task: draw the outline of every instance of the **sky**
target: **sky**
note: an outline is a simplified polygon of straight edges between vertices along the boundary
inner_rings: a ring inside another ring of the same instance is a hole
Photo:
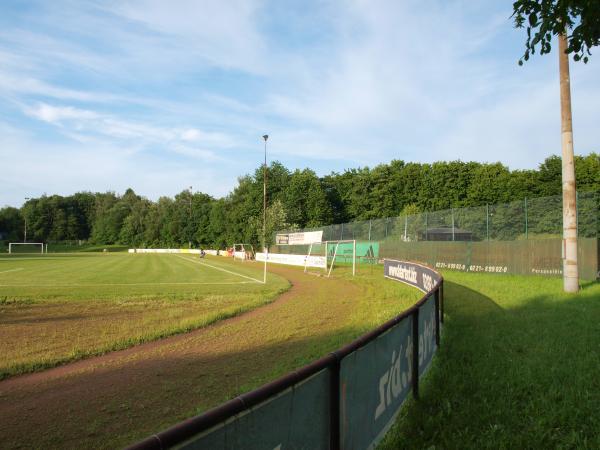
[[[524,50],[525,31],[512,28],[510,0],[353,0],[335,1],[193,0],[43,1],[3,0],[0,4],[0,206],[20,206],[25,198],[82,191],[123,193],[129,187],[152,200],[190,188],[221,198],[235,187],[238,177],[255,171],[264,158],[263,134],[268,134],[268,160],[278,160],[291,169],[310,167],[319,175],[399,160],[418,162],[445,160],[501,162],[512,169],[536,168],[549,154],[560,154],[560,114],[557,53],[534,57],[522,67],[516,64]],[[571,62],[575,154],[600,152],[600,62],[595,54],[587,65]]]

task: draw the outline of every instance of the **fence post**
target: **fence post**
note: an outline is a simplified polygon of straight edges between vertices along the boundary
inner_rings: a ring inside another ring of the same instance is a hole
[[[416,308],[412,316],[412,387],[413,397],[418,400],[419,396],[419,310],[420,309]]]
[[[425,240],[428,241],[428,214],[429,213],[425,212]]]
[[[341,229],[340,240],[343,240],[343,235],[344,223],[341,224]]]
[[[454,210],[452,207],[451,211],[452,223],[452,241],[455,241],[455,229],[454,214]]]
[[[330,402],[329,406],[330,412],[330,450],[340,450],[340,360],[337,352],[330,353],[335,356],[335,360],[331,367],[330,384],[330,396],[329,400]]]
[[[387,239],[388,231],[388,226],[389,218],[386,218],[385,225],[385,236]]]
[[[435,310],[435,325],[436,329],[435,331],[436,347],[439,348],[440,344],[440,292],[440,288],[438,285],[438,289],[434,292]]]
[[[405,223],[404,238],[405,243],[407,240],[407,220],[408,216],[406,214],[405,217]]]
[[[486,231],[487,241],[489,241],[489,204],[486,204]]]
[[[372,223],[372,219],[369,219],[369,224],[368,239],[369,243],[371,240],[371,233]]]
[[[525,196],[524,202],[525,220],[525,234],[527,240],[528,238],[528,212],[527,203],[527,199]]]
[[[353,240],[353,256],[352,271],[352,275],[355,276],[356,268],[356,258],[357,260],[356,251],[356,240]]]
[[[443,279],[440,285],[440,319],[443,324],[444,321],[444,302],[445,304],[444,297],[444,286]]]

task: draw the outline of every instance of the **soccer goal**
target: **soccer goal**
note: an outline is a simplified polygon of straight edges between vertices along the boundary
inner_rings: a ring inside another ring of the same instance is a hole
[[[250,244],[238,243],[233,245],[233,256],[234,260],[240,259],[243,262],[247,260],[255,260],[255,252],[253,246]]]
[[[327,241],[319,243],[313,243],[309,245],[308,253],[305,262],[304,273],[309,272],[309,266],[308,262],[315,257],[325,256],[326,260],[324,270],[329,278],[334,266],[351,265],[352,269],[352,274],[354,277],[356,270],[356,240],[335,240],[333,241]]]
[[[47,244],[42,243],[22,242],[13,242],[9,243],[8,252],[9,254],[20,253],[47,253]]]

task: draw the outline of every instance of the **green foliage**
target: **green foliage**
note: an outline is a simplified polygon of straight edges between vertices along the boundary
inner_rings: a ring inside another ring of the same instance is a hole
[[[266,218],[266,225],[265,229],[266,233],[266,245],[270,246],[274,244],[274,235],[277,231],[282,230],[299,229],[300,227],[296,224],[289,222],[287,213],[280,199],[277,199],[267,207]],[[256,236],[259,236],[260,244],[258,248],[262,248],[263,224],[263,216],[261,215],[250,218],[249,227],[252,229]]]
[[[24,221],[22,213],[19,209],[12,207],[8,207],[0,209],[0,241],[4,240],[9,241],[15,241],[22,240],[24,228]]]
[[[573,55],[575,61],[583,60],[586,64],[591,54],[590,49],[600,43],[600,7],[597,0],[518,0],[513,3],[513,15],[516,28],[526,28],[527,34],[525,53],[519,62],[520,66],[539,48],[540,55],[551,53],[551,41],[553,36],[568,32],[568,46],[566,52]]]
[[[561,158],[551,155],[535,170],[511,170],[499,163],[488,164],[454,161],[429,164],[407,163],[397,160],[371,168],[365,167],[319,177],[310,169],[290,171],[278,162],[271,163],[267,172],[267,234],[269,242],[275,230],[312,228],[331,224],[364,221],[334,232],[326,238],[339,239],[342,231],[347,238],[359,235],[370,228],[377,235],[387,236],[397,227],[408,234],[425,226],[425,222],[389,221],[373,224],[373,219],[430,212],[428,226],[450,226],[450,208],[483,207],[487,204],[515,202],[514,208],[492,209],[493,225],[512,224],[521,231],[522,200],[561,194]],[[236,242],[252,243],[258,249],[262,243],[263,169],[261,165],[254,174],[240,177],[234,190],[225,198],[215,199],[207,194],[185,190],[171,198],[163,197],[154,202],[140,196],[129,188],[122,196],[112,193],[77,193],[71,196],[45,196],[27,201],[20,210],[15,208],[0,208],[0,241],[22,240],[25,217],[28,224],[28,239],[51,243],[82,240],[99,245],[124,245],[136,247],[187,247],[189,242],[194,247],[224,248]],[[596,153],[575,157],[578,192],[600,191],[600,156]],[[531,232],[547,230],[549,221],[560,227],[560,218],[543,214],[547,205],[530,203]],[[473,220],[466,216],[457,218],[462,225],[484,233],[486,221],[474,223],[481,214],[481,210],[473,209]],[[589,223],[581,222],[582,230],[593,236],[596,220]],[[585,206],[588,212],[597,205],[591,203]],[[591,212],[584,217],[594,217]]]
[[[288,184],[283,192],[284,203],[287,221],[297,224],[301,228],[310,227],[314,227],[322,224],[331,223],[333,217],[332,210],[328,202],[326,194],[317,175],[311,169],[305,169],[301,171],[297,169],[291,176]]]

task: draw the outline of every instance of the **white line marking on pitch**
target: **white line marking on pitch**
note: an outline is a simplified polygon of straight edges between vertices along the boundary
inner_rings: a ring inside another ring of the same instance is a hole
[[[92,284],[94,283],[86,284],[14,284],[0,284],[0,287],[92,287],[115,286],[135,286],[158,285],[226,285],[247,284],[251,283],[247,281],[232,282],[158,282],[136,283],[104,283]]]
[[[263,284],[264,283],[260,280],[247,276],[216,266],[203,262],[197,260],[191,259],[176,254],[173,256],[176,256],[180,258],[188,261],[197,263],[201,265],[207,266],[212,268],[218,270],[232,274],[238,276]]]
[[[14,269],[7,270],[3,271],[0,271],[0,274],[6,273],[20,271],[25,269],[21,268],[16,268]]]

